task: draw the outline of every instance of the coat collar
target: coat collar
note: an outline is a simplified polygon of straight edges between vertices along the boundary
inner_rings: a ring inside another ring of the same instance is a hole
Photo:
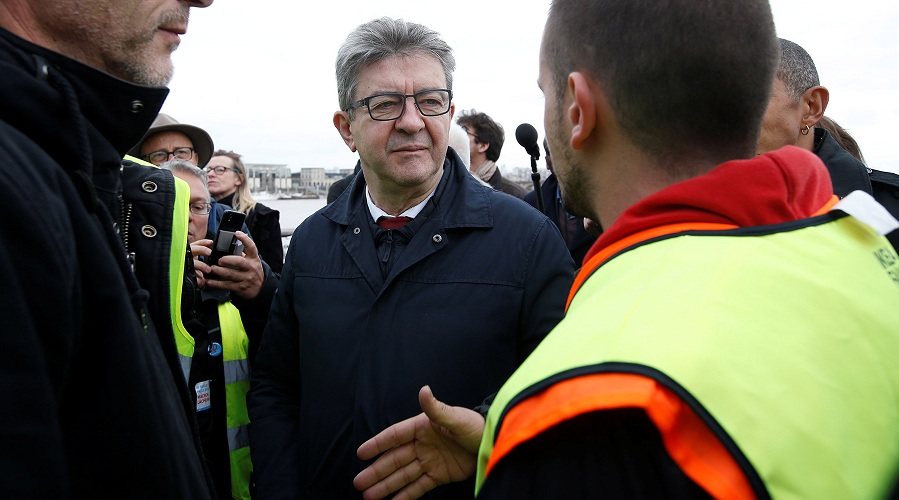
[[[444,171],[435,193],[430,202],[437,205],[430,218],[441,218],[445,229],[466,227],[475,228],[489,228],[494,226],[493,205],[490,197],[491,189],[482,185],[469,174],[461,159],[450,147],[444,163]],[[367,211],[365,196],[365,179],[360,171],[339,198],[323,209],[322,215],[338,224],[346,226],[363,210]]]
[[[65,56],[24,40],[0,27],[0,64],[6,98],[2,97],[3,119],[23,130],[29,130],[48,119],[65,119],[66,109],[78,109],[88,123],[88,135],[93,128],[116,150],[119,158],[139,140],[154,120],[168,93],[168,89],[137,85],[117,78]],[[65,134],[58,134],[53,138],[54,142],[66,141]],[[77,102],[68,102],[73,96]],[[53,108],[54,103],[63,109]],[[65,90],[63,81],[69,85]],[[73,141],[84,140],[72,137]],[[74,95],[67,95],[70,89]],[[46,129],[38,125],[37,129]]]

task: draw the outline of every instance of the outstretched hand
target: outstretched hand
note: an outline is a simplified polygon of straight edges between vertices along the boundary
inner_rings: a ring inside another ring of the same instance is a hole
[[[485,424],[483,417],[475,411],[461,407],[448,406],[434,397],[429,387],[425,386],[419,391],[419,401],[424,413],[392,425],[361,445],[356,453],[361,460],[368,460],[382,453],[381,457],[354,478],[354,487],[362,492],[365,500],[377,500],[399,491],[394,500],[409,500],[418,498],[439,485],[465,480],[475,473],[478,449]]]

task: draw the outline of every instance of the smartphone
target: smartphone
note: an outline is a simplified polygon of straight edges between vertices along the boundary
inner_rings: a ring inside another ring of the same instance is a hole
[[[218,230],[213,241],[212,252],[207,262],[210,266],[217,265],[220,258],[226,255],[239,255],[243,250],[243,245],[235,236],[235,232],[242,229],[247,214],[233,210],[228,210],[223,213]]]

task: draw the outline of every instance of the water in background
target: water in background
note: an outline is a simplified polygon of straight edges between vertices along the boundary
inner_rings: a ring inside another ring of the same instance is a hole
[[[326,202],[326,198],[322,197],[317,199],[277,199],[260,201],[261,203],[280,212],[280,222],[282,233],[287,233],[292,234],[294,229],[299,225],[307,218],[314,213],[325,206]],[[285,255],[290,241],[290,236],[284,236],[282,239],[285,251]]]

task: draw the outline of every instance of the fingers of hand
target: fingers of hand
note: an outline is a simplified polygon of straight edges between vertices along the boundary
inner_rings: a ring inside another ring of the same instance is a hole
[[[376,456],[381,453],[388,451],[398,446],[410,443],[415,439],[417,427],[421,425],[429,425],[427,416],[422,413],[416,416],[397,423],[385,429],[364,443],[358,448],[357,454],[361,460],[368,460]]]
[[[371,466],[359,474],[354,480],[354,486],[360,490],[364,490],[364,498],[371,500],[384,498],[394,492],[402,490],[402,495],[394,498],[417,498],[437,485],[434,481],[427,476],[415,454],[414,447],[410,444],[392,450],[380,458]]]
[[[235,235],[238,239],[244,246],[244,251],[248,258],[258,258],[258,250],[256,246],[254,241],[245,233],[241,231],[236,231]]]

